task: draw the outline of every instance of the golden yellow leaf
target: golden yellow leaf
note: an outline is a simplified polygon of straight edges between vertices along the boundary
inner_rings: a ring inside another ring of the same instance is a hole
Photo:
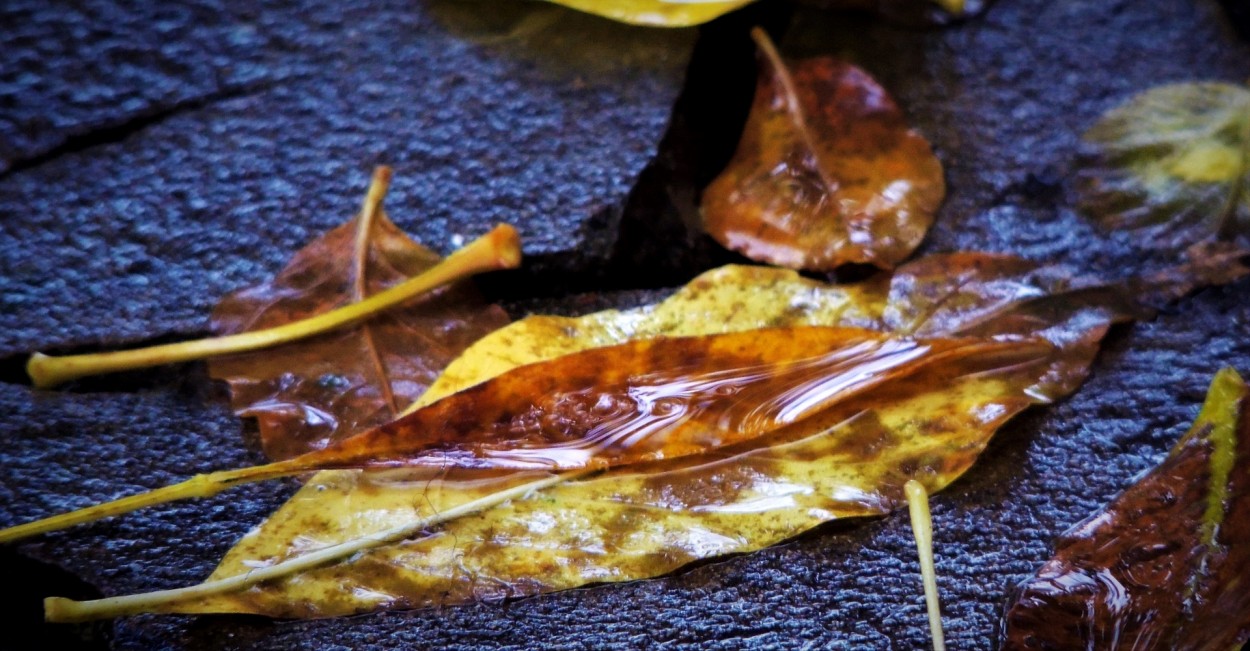
[[[283,617],[331,616],[388,608],[417,607],[532,594],[592,583],[637,579],[666,573],[694,559],[762,548],[830,519],[883,514],[903,505],[903,483],[918,478],[931,492],[942,488],[969,468],[998,426],[1026,406],[1062,395],[1078,385],[1104,331],[1121,314],[1086,298],[1096,295],[1061,270],[999,255],[960,254],[925,259],[900,268],[891,279],[838,287],[804,279],[790,271],[753,267],[728,267],[706,273],[660,304],[631,311],[609,311],[578,318],[530,317],[485,337],[452,364],[421,401],[428,402],[522,365],[628,339],[807,325],[855,326],[934,338],[967,335],[1022,344],[1021,350],[931,366],[758,440],[699,456],[627,466],[549,487],[431,529],[419,536],[357,552],[349,559],[234,592],[160,604],[162,612],[247,612]],[[491,475],[427,470],[384,473],[322,472],[225,558],[211,579],[235,576],[339,543],[360,539],[549,475],[538,473]],[[1052,344],[1039,359],[1035,336]]]

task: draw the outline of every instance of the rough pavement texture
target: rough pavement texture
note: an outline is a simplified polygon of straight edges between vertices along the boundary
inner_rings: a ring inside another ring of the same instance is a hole
[[[521,46],[532,22],[491,43],[428,18],[447,7],[408,2],[381,9],[267,8],[190,12],[200,45],[134,61],[186,60],[197,71],[255,65],[242,95],[216,100],[210,87],[166,72],[177,91],[156,92],[115,67],[97,69],[98,83],[166,109],[184,95],[208,98],[109,143],[57,153],[46,129],[19,146],[24,157],[54,154],[0,178],[0,355],[46,346],[139,340],[199,330],[216,295],[272,271],[310,235],[347,217],[371,163],[396,162],[400,176],[390,207],[399,223],[444,250],[452,234],[476,232],[510,211],[538,242],[552,268],[587,269],[604,250],[560,239],[570,233],[611,243],[610,214],[659,141],[684,60],[688,35],[628,31],[649,72],[569,82],[558,70],[570,55]],[[1068,182],[1079,135],[1104,109],[1153,84],[1189,79],[1244,80],[1250,56],[1214,0],[1072,2],[1001,0],[987,15],[961,26],[928,33],[902,29],[864,18],[803,19],[782,46],[789,51],[835,50],[864,64],[890,89],[945,162],[951,192],[924,250],[986,248],[1124,274],[1152,265],[1117,236],[1100,236],[1071,211]],[[353,649],[922,648],[928,643],[916,561],[906,517],[831,525],[769,550],[711,563],[666,578],[573,591],[514,602],[308,622],[277,622],[245,617],[137,617],[99,626],[54,630],[91,646],[183,649]],[[1032,411],[1004,428],[977,467],[933,501],[939,569],[950,648],[991,649],[1006,586],[1033,572],[1048,554],[1050,541],[1157,461],[1193,418],[1213,371],[1226,363],[1250,373],[1250,279],[1191,296],[1153,321],[1114,330],[1085,387],[1060,405]],[[0,385],[0,523],[9,524],[168,483],[193,473],[259,461],[257,447],[198,364],[84,382],[67,392],[35,392],[17,383],[14,356]],[[204,578],[230,544],[284,500],[292,486],[275,482],[25,541],[0,558],[0,575],[23,577],[18,588],[89,592],[76,578],[108,595],[179,586]],[[696,60],[748,63],[726,98],[686,102],[666,143],[668,179],[647,178],[629,203],[653,207],[669,240],[648,239],[633,221],[635,250],[616,253],[614,287],[653,275],[666,259],[674,274],[711,257],[700,240],[687,250],[680,220],[694,191],[679,184],[715,173],[699,167],[726,155],[699,126],[714,112],[742,114],[753,78],[743,20],[732,19],[709,31]],[[644,292],[510,302],[511,309],[590,310],[645,298]],[[212,35],[221,13],[249,28],[256,45],[236,49]],[[132,118],[69,102],[54,113],[72,125]],[[81,39],[61,35],[64,58],[90,57],[91,25]],[[8,612],[10,630],[36,627],[32,598]],[[691,87],[716,89],[714,66],[695,66]],[[146,21],[130,21],[137,43],[161,33]],[[784,7],[773,4],[759,16],[784,26]],[[51,106],[73,91],[45,83]],[[619,29],[591,20],[597,43]],[[449,125],[442,117],[468,112],[474,119]],[[4,119],[27,110],[5,99]],[[584,133],[597,119],[612,132]],[[82,140],[69,126],[57,138]]]
[[[373,164],[390,163],[398,176],[387,204],[394,221],[425,243],[443,252],[503,221],[519,224],[533,265],[584,268],[610,248],[626,196],[655,154],[682,83],[695,32],[628,29],[552,6],[460,2],[282,3],[269,8],[252,2],[187,10],[100,0],[81,9],[8,7],[0,18],[6,65],[32,68],[1,71],[0,94],[0,147],[39,153],[25,138],[89,141],[77,133],[107,121],[132,124],[122,133],[105,129],[99,142],[0,176],[0,279],[0,356],[41,347],[82,346],[202,330],[216,297],[274,273],[292,251],[318,233],[349,219],[358,205]],[[212,68],[248,75],[250,89],[218,98],[202,88]],[[107,93],[84,90],[107,86],[162,105],[153,121]],[[180,109],[183,95],[201,98]],[[172,63],[191,59],[207,68]],[[43,41],[44,28],[60,38]]]

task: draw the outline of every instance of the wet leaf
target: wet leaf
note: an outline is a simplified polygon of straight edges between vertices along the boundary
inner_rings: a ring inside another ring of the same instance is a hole
[[[705,189],[702,206],[706,230],[725,246],[756,260],[797,269],[829,270],[845,263],[868,263],[888,270],[909,256],[921,242],[945,193],[942,167],[924,137],[909,127],[894,100],[869,74],[848,63],[824,56],[785,63],[760,29],[755,31],[762,59],[754,103],[738,149],[726,170]]]
[[[614,466],[699,454],[757,438],[929,367],[956,363],[965,358],[990,359],[1013,364],[1049,355],[1049,346],[1028,339],[1013,343],[970,339],[902,339],[860,328],[788,327],[690,337],[652,338],[589,349],[513,369],[441,399],[404,417],[296,460],[304,468],[386,468],[422,466],[497,469],[573,469]]]
[[[1089,149],[1078,178],[1081,208],[1107,230],[1128,230],[1145,247],[1179,250],[1195,242],[1218,238],[1250,241],[1250,90],[1229,83],[1177,83],[1148,90],[1107,113],[1084,136]]]
[[[380,314],[358,326],[256,352],[213,359],[209,364],[210,375],[229,382],[233,407],[239,415],[258,419],[264,451],[272,459],[287,459],[389,421],[427,388],[445,365],[483,335],[507,323],[507,316],[499,307],[486,304],[466,282],[436,290],[402,308]],[[299,251],[272,281],[228,295],[217,305],[212,318],[213,330],[226,334],[276,326],[318,314],[377,293],[431,268],[440,257],[412,240],[380,212],[368,227],[366,248],[358,250],[359,218],[333,229]]]
[[[804,279],[789,271],[756,267],[728,267],[706,273],[659,305],[623,312],[611,311],[578,318],[530,317],[486,336],[451,365],[420,402],[431,403],[509,369],[616,342],[736,331],[755,338],[761,327],[842,326],[861,337],[874,330],[894,342],[918,341],[894,333],[926,331],[925,342],[997,342],[1007,347],[922,366],[812,410],[811,415],[755,440],[728,444],[714,452],[623,466],[594,477],[568,482],[445,524],[410,539],[356,553],[351,559],[233,593],[160,605],[167,612],[248,612],[287,617],[329,616],[385,608],[416,607],[531,594],[597,582],[628,580],[664,574],[694,559],[761,548],[834,518],[885,514],[903,505],[903,483],[915,477],[932,492],[950,483],[971,465],[999,425],[1029,405],[1059,397],[1082,379],[1091,353],[1085,345],[1123,315],[1087,300],[1088,289],[1058,280],[1070,275],[1060,269],[1000,256],[969,254],[928,259],[899,269],[894,278],[838,287]],[[359,540],[545,475],[531,472],[505,474],[431,468],[385,472],[320,472],[296,496],[228,554],[212,578],[229,577],[344,541]],[[985,301],[978,302],[969,286],[980,286]],[[974,338],[951,338],[959,331],[975,331]],[[1037,337],[1050,343],[1039,357]]]
[[[1250,592],[1244,583],[1250,575],[1250,468],[1244,456],[1250,449],[1250,391],[1234,370],[1225,368],[1217,375],[1195,423],[1163,462],[1097,513],[1067,531],[1057,540],[1054,557],[1015,591],[1004,620],[1004,649],[1067,649],[1088,648],[1145,651],[1151,649],[1236,649],[1250,639]]]

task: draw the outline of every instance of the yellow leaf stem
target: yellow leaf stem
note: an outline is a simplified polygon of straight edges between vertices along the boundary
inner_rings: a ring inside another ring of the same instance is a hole
[[[453,253],[433,268],[405,282],[358,302],[302,320],[268,329],[131,350],[58,357],[35,353],[27,363],[27,371],[37,388],[48,388],[78,378],[255,350],[316,335],[357,322],[444,285],[480,273],[519,266],[521,256],[519,237],[512,225],[500,224],[486,234]]]

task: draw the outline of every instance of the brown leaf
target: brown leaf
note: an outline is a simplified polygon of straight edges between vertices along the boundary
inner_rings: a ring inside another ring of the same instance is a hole
[[[1250,449],[1250,392],[1235,371],[1224,368],[1214,380],[1206,402],[1194,425],[1162,463],[1101,510],[1075,526],[1057,540],[1055,556],[1018,588],[1004,617],[1004,649],[1237,649],[1250,638],[1250,591],[1244,583],[1250,575],[1250,469],[1244,457]]]
[[[869,263],[888,270],[906,258],[921,242],[945,193],[943,172],[926,139],[908,126],[894,100],[869,74],[851,64],[823,56],[786,64],[761,30],[753,31],[761,50],[761,66],[754,104],[738,149],[728,167],[705,191],[702,208],[707,231],[724,245],[750,258],[792,268],[828,270],[845,263]]]
[[[210,360],[210,375],[229,382],[234,410],[241,416],[258,418],[264,451],[271,459],[288,459],[386,422],[423,393],[447,363],[483,335],[507,323],[507,316],[499,307],[485,304],[469,284],[461,283],[435,291],[406,307],[380,314],[358,326],[260,351]],[[212,315],[213,330],[228,334],[281,325],[327,311],[384,290],[435,265],[440,257],[413,241],[379,211],[361,241],[359,218],[332,230],[297,252],[287,267],[271,281],[224,297]]]

